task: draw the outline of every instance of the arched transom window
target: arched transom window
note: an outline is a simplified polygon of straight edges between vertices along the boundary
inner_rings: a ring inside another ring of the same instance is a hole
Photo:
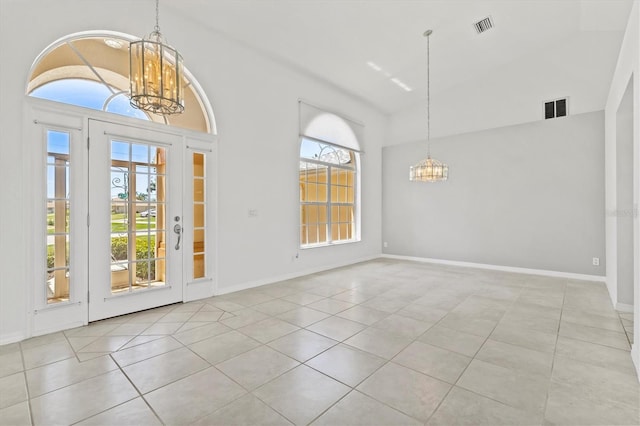
[[[216,133],[210,106],[206,103],[199,87],[189,72],[185,68],[185,113],[168,116],[155,115],[134,108],[129,105],[129,43],[136,38],[122,34],[91,32],[67,36],[55,42],[42,52],[32,66],[26,93],[31,96],[151,121],[162,122],[169,125],[209,133]]]

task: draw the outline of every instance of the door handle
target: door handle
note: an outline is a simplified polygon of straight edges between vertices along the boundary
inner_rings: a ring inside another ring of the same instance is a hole
[[[176,234],[178,234],[178,240],[175,246],[175,250],[179,250],[180,247],[181,237],[183,229],[180,224],[175,224],[174,228],[173,229]]]

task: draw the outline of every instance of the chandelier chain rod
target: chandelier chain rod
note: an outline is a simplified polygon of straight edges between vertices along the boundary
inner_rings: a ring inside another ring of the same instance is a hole
[[[155,1],[156,11],[156,23],[154,28],[154,32],[160,33],[159,20],[159,0],[157,0]]]
[[[427,150],[428,158],[430,158],[430,33],[427,36]]]
[[[410,173],[409,180],[415,182],[433,182],[446,181],[448,178],[448,167],[446,164],[431,158],[430,151],[430,100],[431,96],[430,91],[430,36],[433,31],[429,29],[422,34],[427,38],[427,57],[426,90],[427,103],[426,106],[426,134],[427,158],[421,161],[415,165],[410,167]]]

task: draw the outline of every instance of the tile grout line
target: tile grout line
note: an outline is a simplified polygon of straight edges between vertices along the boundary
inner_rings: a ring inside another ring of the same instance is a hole
[[[159,421],[163,424],[165,424],[155,410],[153,409],[139,389],[133,382],[129,376],[125,372],[123,367],[113,358],[113,354],[119,351],[119,349],[128,344],[132,340],[136,337],[142,336],[139,334],[134,336],[125,343],[121,347],[115,351],[111,351],[108,355],[117,368],[109,371],[100,375],[104,375],[116,370],[120,371],[135,390],[138,394],[138,396],[142,399]],[[83,419],[80,419],[77,423],[81,421],[85,420],[98,415],[129,402],[137,398],[137,397],[130,399],[121,403],[108,408]],[[176,348],[176,349],[146,358],[137,362],[128,365],[126,366],[137,364],[138,362],[142,362],[174,351],[181,348]],[[184,347],[186,346],[181,342],[176,339],[171,335],[167,335],[164,337],[170,337],[178,343]],[[164,385],[160,387],[149,392],[154,391],[163,387],[167,385]],[[158,322],[164,315],[156,321],[152,325]],[[77,353],[76,353],[74,349],[74,352],[77,358]],[[78,362],[81,362],[78,358]],[[93,377],[99,377],[99,375]],[[71,384],[65,387],[73,385]],[[145,343],[150,343],[149,341]],[[171,311],[166,312],[170,313]],[[141,333],[145,331],[143,330]],[[104,335],[100,337],[104,337]],[[192,373],[194,374],[198,372]]]
[[[19,342],[19,348],[22,366],[23,380],[24,378],[27,397],[27,405],[29,412],[29,418],[31,425],[34,425],[33,410],[32,411],[31,394],[29,388],[29,383],[27,377],[27,371],[21,344]]]
[[[102,411],[80,420],[76,423],[83,421],[98,415],[134,400],[139,397],[142,399],[159,421],[164,425],[165,423],[161,420],[159,416],[155,411],[148,403],[138,388],[133,382],[120,365],[116,361],[110,353],[109,356],[114,364],[117,366],[117,370],[121,372],[126,379],[131,385],[138,394],[138,396],[111,407],[109,407]]]
[[[485,344],[504,316],[509,311],[505,309],[505,311],[502,315],[500,320],[498,320],[494,326],[491,331],[487,336],[482,344],[478,348],[468,364],[465,367],[459,375],[455,382],[451,386],[445,395],[439,402],[436,407],[430,415],[425,424],[428,423],[438,410],[451,392],[460,380],[470,365],[475,360],[477,355]],[[456,307],[463,303],[468,299],[474,295],[469,295],[463,302],[460,302]],[[515,302],[516,301],[512,301],[510,308],[512,307]],[[522,292],[522,288],[521,286],[519,296]],[[460,387],[463,389],[467,390],[466,388]],[[501,403],[508,406],[508,404]],[[453,351],[451,352],[458,353]]]
[[[545,401],[542,414],[542,421],[543,423],[547,421],[546,416],[550,393],[551,386],[553,383],[553,375],[555,367],[556,358],[557,350],[557,345],[560,335],[560,330],[562,326],[562,319],[564,311],[566,298],[567,286],[567,282],[565,282],[564,285],[563,297],[558,325],[556,332],[556,339],[554,347],[552,360],[551,369],[549,376]]]
[[[153,413],[160,422],[164,425],[166,424],[161,418],[154,408],[150,404],[146,399],[144,394],[138,388],[124,370],[124,368],[114,359],[112,354],[109,354],[112,360],[118,367],[121,372],[131,384],[141,398]],[[176,349],[160,354],[138,361],[138,362],[142,362],[156,357],[162,355],[181,349],[182,348],[176,348]],[[177,380],[166,384],[156,389],[150,390],[147,394],[154,391],[166,386],[177,381]],[[171,335],[166,337],[170,337],[178,343],[184,348],[186,346],[176,339]],[[136,364],[137,362],[127,365],[127,366]],[[197,372],[191,373],[196,374]]]
[[[446,314],[430,326],[425,332],[414,338],[389,360],[385,360],[385,362],[379,367],[362,380],[356,385],[352,387],[345,384],[350,390],[344,395],[333,403],[321,413],[311,421],[316,421],[320,417],[345,398],[349,395],[355,390],[357,391],[356,387],[361,384],[382,368],[392,362],[395,357],[413,343],[420,340],[417,340],[434,327],[439,325],[442,321]],[[553,370],[555,366],[555,360],[557,353],[557,345],[560,336],[559,331],[561,326],[567,294],[568,289],[566,284],[566,282],[564,286],[562,307],[560,310],[560,320],[556,329],[555,343],[553,353],[551,365],[551,372],[549,376],[549,383],[547,386],[547,393],[543,410],[543,414],[542,419],[544,421],[547,405],[549,399],[549,395],[550,385],[552,382],[552,378]],[[471,363],[476,357],[480,351],[491,337],[491,335],[495,330],[500,323],[499,319],[493,327],[491,332],[486,336],[483,342],[475,352],[475,353],[471,358],[471,360],[458,376],[455,383],[451,386],[447,392],[430,415],[427,421],[436,413],[446,399],[453,388],[459,381],[465,373]],[[284,372],[278,376],[265,383],[264,383],[256,388],[257,389],[261,386],[263,386],[279,378],[283,375],[287,373],[301,365],[304,365],[337,382],[342,383],[337,379],[334,378],[329,375],[317,370],[305,363],[308,362],[318,356],[319,356],[334,347],[341,344],[345,345],[351,348],[351,346],[346,344],[345,341],[354,336],[350,336],[342,340],[328,348],[314,355],[314,356],[303,362],[298,361],[298,365]],[[142,398],[156,416],[156,417],[160,418],[151,407],[144,397],[126,374],[123,370],[124,367],[120,367],[120,366],[114,359],[112,355],[118,352],[121,348],[127,344],[133,339],[142,334],[138,334],[130,339],[130,340],[115,351],[112,351],[109,355],[118,368],[122,371],[137,392]],[[212,364],[193,351],[188,345],[180,341],[175,338],[175,334],[178,334],[179,330],[176,330],[175,332],[168,335],[163,335],[163,337],[170,337],[174,340],[178,341],[181,346],[186,348],[197,356],[205,361],[209,366],[213,367],[222,374],[226,377],[228,377],[225,373],[218,369]],[[334,317],[335,318],[343,318],[338,316],[340,313],[353,307],[362,306],[366,308],[363,304],[374,298],[383,296],[389,291],[379,293],[374,296],[359,303],[355,303],[348,301],[342,301],[353,304],[353,306],[341,311],[334,314],[329,314],[330,316],[326,318]],[[265,346],[285,356],[289,357],[288,355],[276,349],[269,346],[269,343],[279,339],[287,336],[297,331],[296,330],[278,337],[266,343],[258,342],[263,348]],[[227,406],[245,395],[250,394],[257,398],[253,393],[253,391],[249,390],[238,384],[240,387],[246,391],[243,395],[233,400],[213,411],[212,413],[217,411]],[[23,371],[27,388],[27,396],[30,408],[31,401],[30,394],[28,387],[28,383],[26,383],[26,375],[27,371],[24,367],[24,354],[21,347],[20,347],[23,366]],[[339,299],[333,299],[334,296],[349,292],[354,290],[358,288],[365,288],[363,285],[345,289],[345,291],[335,294],[332,296],[323,297],[321,300],[331,299],[334,300],[341,300]],[[268,303],[272,301],[282,300],[287,295],[283,295],[279,297],[274,297],[269,294],[265,293],[265,295],[270,297],[269,301],[261,302],[264,303]],[[372,327],[377,323],[381,320],[379,320],[371,324],[361,324],[366,327],[353,335],[355,335]],[[401,412],[393,407],[372,397],[368,395],[366,396],[370,398],[379,402],[383,405],[397,412]],[[510,406],[510,405],[493,399],[489,397],[476,393],[478,392],[468,391],[473,393],[492,400],[496,402],[506,406]],[[312,330],[308,330],[307,327],[324,320],[320,320],[310,324],[305,327],[300,328],[300,330],[305,330],[319,335],[321,334],[316,333]],[[268,316],[265,319],[271,318],[281,320],[277,315],[283,314],[279,313],[275,315],[264,313]],[[502,318],[509,312],[513,309],[515,301],[511,301],[510,309],[504,312],[501,317]],[[236,329],[231,328],[228,332],[235,331],[248,338],[254,340],[251,336],[246,335]],[[398,314],[396,315],[402,315],[398,313],[404,308],[399,309],[392,313],[386,312],[387,316]],[[471,297],[478,294],[476,293],[470,294],[461,302],[456,305],[457,306],[467,300]],[[197,311],[193,311],[191,316],[188,318],[192,318],[196,313],[202,310],[205,305],[202,305]],[[413,369],[409,367],[404,367],[411,370],[429,377],[434,377],[429,375]],[[296,302],[295,304],[299,306],[291,310],[298,309],[305,307],[314,310],[313,308],[310,308],[306,305],[298,305]],[[71,348],[78,362],[86,362],[78,360],[78,354],[72,346]],[[353,347],[354,350],[361,351],[365,353],[370,354],[370,352],[363,350],[359,348]],[[524,292],[525,286],[519,286],[520,292],[520,296]],[[165,316],[172,311],[167,311],[164,315],[159,318],[154,324],[159,322],[161,318],[165,317]],[[181,380],[188,377],[194,375],[203,370],[200,370],[178,380]],[[260,304],[256,304],[245,308],[246,309],[252,309],[257,311],[254,307]],[[153,390],[152,392],[174,383],[175,381],[170,383]],[[103,411],[106,411],[110,409],[121,405],[132,400],[129,400]],[[200,342],[209,338],[198,340],[189,344],[191,345]],[[307,290],[302,290],[293,294],[302,294],[307,292]],[[33,424],[33,413],[29,407],[31,421]],[[220,323],[220,318],[225,314],[223,313],[218,317],[218,321],[213,321]],[[279,412],[268,404],[264,403],[272,410]],[[63,333],[68,344],[70,345],[67,335]],[[244,352],[236,355],[230,359],[234,358],[235,356],[239,356],[249,351]],[[183,322],[182,327],[187,324],[189,320]],[[520,346],[516,344],[512,344],[508,342],[503,342],[511,345]],[[448,310],[447,314],[451,312],[455,307]],[[157,354],[150,358],[153,358],[163,354]],[[289,323],[295,325],[298,327],[301,327],[299,325],[293,323]],[[232,382],[237,383],[237,382],[229,377]],[[53,363],[46,364],[44,365],[49,365],[59,361],[54,361]],[[433,378],[437,380],[442,381],[436,377]],[[450,327],[441,326],[447,329]],[[460,330],[451,329],[458,332]],[[326,338],[328,336],[320,335]],[[445,350],[450,350],[445,348],[441,348]],[[457,353],[455,350],[451,352]],[[145,360],[140,360],[139,363]],[[287,417],[283,415],[286,420]],[[288,310],[283,313],[289,312]],[[283,320],[288,323],[289,321]],[[193,329],[199,328],[198,326]],[[407,290],[410,288],[407,286]],[[288,303],[294,303],[293,301]],[[210,337],[216,337],[216,335]],[[434,345],[434,346],[438,347],[438,345]],[[314,293],[308,293],[311,294],[316,294]],[[404,283],[401,285],[404,286]],[[378,356],[373,354],[371,355]],[[414,418],[410,416],[408,417]],[[626,335],[626,328],[625,333]],[[628,341],[628,334],[627,339]]]
[[[257,395],[252,392],[254,391],[249,391],[248,394],[249,394],[256,398],[272,410],[277,413],[288,421],[293,425],[296,423],[289,418],[283,413],[276,408],[271,406],[268,402],[264,400]]]
[[[616,310],[619,321],[620,322],[630,348],[633,346],[628,332],[627,329],[622,320],[621,313],[620,311],[617,311]]]
[[[364,324],[366,328],[357,332],[352,335],[347,337],[340,341],[338,341],[330,337],[323,335],[312,330],[306,328],[318,322],[323,321],[332,317],[336,317],[342,319],[342,317],[337,317],[337,314],[344,311],[343,310],[335,314],[329,314],[322,311],[317,311],[327,314],[331,316],[315,322],[290,333],[288,333],[273,340],[262,345],[268,347],[287,357],[292,358],[275,348],[272,348],[267,344],[300,330],[305,330],[310,332],[337,342],[336,344],[320,352],[302,363],[297,360],[293,359],[299,362],[299,365],[288,370],[266,382],[262,384],[255,389],[249,391],[253,396],[259,399],[269,407],[280,414],[287,420],[292,421],[290,419],[276,409],[263,400],[257,395],[254,394],[253,391],[274,381],[298,367],[302,365],[315,371],[332,380],[342,384],[350,388],[348,392],[324,410],[317,416],[308,423],[310,423],[316,420],[322,415],[329,410],[340,401],[356,389],[357,388],[344,383],[333,377],[332,377],[325,373],[314,368],[306,363],[311,360],[333,348],[341,344],[343,344],[352,347],[343,342],[365,330],[369,327]],[[385,365],[391,361],[389,360],[385,360],[386,362],[382,364],[379,368],[374,371],[361,381],[358,384],[358,385],[363,382],[380,369]],[[392,407],[391,407],[385,403],[378,401],[382,404],[390,408],[396,410]],[[359,306],[361,304],[355,304],[355,305],[346,309],[345,310],[349,309],[355,306]],[[323,300],[329,298],[326,297],[318,300]],[[363,350],[356,348],[353,349],[361,351]],[[271,318],[278,318],[275,316],[271,316]],[[306,305],[302,305],[302,307],[307,307]],[[311,308],[307,308],[310,309],[315,310],[317,309]],[[370,352],[364,351],[363,352],[369,353]],[[376,356],[378,355],[372,354]]]
[[[120,349],[130,343],[133,339],[142,335],[141,333],[148,329],[152,325],[156,323],[163,317],[167,314],[163,315],[149,326],[145,328],[140,332],[118,348],[114,351],[110,351],[108,355],[109,357],[117,368],[116,369],[120,371],[133,387],[140,397],[143,397],[140,391],[125,372],[122,367],[113,357],[113,353],[119,352]],[[93,415],[89,417],[91,417],[109,410],[110,409],[116,407],[125,403],[132,400],[129,400],[124,402],[113,407],[111,407],[99,413]],[[132,318],[127,321],[122,324],[130,323],[133,318]],[[153,310],[153,309],[143,311],[141,312],[149,311]],[[74,349],[74,351],[77,357],[77,353]],[[103,337],[107,334],[100,336]],[[167,311],[168,313],[172,311]],[[119,325],[115,327],[116,329]],[[115,371],[114,369],[110,371]]]
[[[408,417],[422,423],[419,419],[417,419],[411,415],[391,406],[384,402],[379,400],[373,396],[366,393],[356,388],[378,371],[391,362],[391,360],[386,360],[386,362],[368,376],[353,387],[342,382],[340,382],[336,379],[323,373],[320,371],[313,369],[316,371],[332,379],[344,384],[346,386],[350,387],[350,389],[347,393],[337,400],[317,416],[310,421],[307,425],[311,424],[320,418],[332,408],[349,395],[355,392],[359,393],[379,403],[392,410]],[[310,368],[314,367],[308,366]]]
[[[417,373],[434,379],[447,384],[451,384],[445,381],[435,377],[409,367],[404,366],[393,361],[394,358],[403,351],[414,342],[419,341],[418,338],[425,334],[430,329],[436,326],[444,317],[444,316],[439,320],[433,324],[424,332],[414,338],[406,345],[401,349],[390,359],[380,358],[385,359],[385,362],[379,367],[358,383],[356,386],[352,387],[352,390],[345,395],[339,400],[341,400],[349,394],[355,390],[361,393],[387,407],[395,411],[397,411],[413,419],[416,419],[410,414],[397,409],[389,405],[385,402],[379,400],[373,396],[363,392],[357,390],[357,386],[361,384],[387,365],[393,362],[394,364],[408,369]],[[454,385],[451,386],[445,395],[436,407],[427,420],[435,413],[442,402],[453,388]],[[357,350],[362,351],[366,353],[371,353],[358,348],[354,347],[345,343],[343,343],[351,337],[345,339],[339,343],[344,344]],[[374,325],[383,320],[378,320],[364,329],[354,335],[354,336],[368,329],[373,327]],[[339,402],[338,400],[317,417],[313,420],[316,421],[321,415]],[[389,316],[397,314],[402,308],[389,314],[387,311],[380,311],[388,314],[386,318]],[[351,387],[351,386],[338,380],[320,371],[319,372],[332,379]],[[465,301],[461,301],[457,306]],[[464,299],[466,300],[469,297],[471,297],[471,295]],[[355,306],[359,306],[362,304],[358,304]],[[375,356],[379,356],[375,354],[371,354]],[[314,368],[309,366],[307,367]]]
[[[268,407],[279,414],[292,424],[296,424],[282,413],[255,394],[253,392],[259,388],[279,378],[285,374],[302,365],[303,364],[285,354],[281,354],[295,361],[299,364],[287,370],[277,376],[258,386],[254,389],[249,389],[238,382],[232,377],[227,374],[222,370],[215,366],[219,364],[230,360],[254,350],[265,346],[275,351],[280,352],[273,348],[271,348],[266,344],[261,343],[249,336],[247,336],[237,330],[233,329],[244,336],[257,342],[261,345],[243,352],[225,360],[215,365],[209,363],[213,368],[245,391],[245,394],[242,395],[213,411],[196,420],[197,421],[214,413],[247,395],[251,395],[261,401]]]

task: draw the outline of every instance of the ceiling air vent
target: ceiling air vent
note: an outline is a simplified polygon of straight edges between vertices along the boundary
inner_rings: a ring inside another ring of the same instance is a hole
[[[478,34],[480,34],[487,31],[492,28],[493,28],[494,24],[492,18],[489,16],[473,24]]]
[[[544,102],[544,118],[549,119],[559,117],[567,116],[568,112],[568,98],[563,98]]]

